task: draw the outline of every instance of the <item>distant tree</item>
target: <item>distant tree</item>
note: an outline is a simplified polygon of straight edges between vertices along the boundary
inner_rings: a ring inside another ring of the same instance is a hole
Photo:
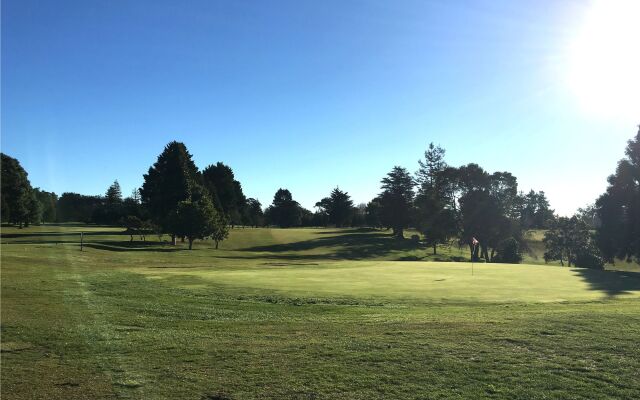
[[[599,218],[597,215],[597,210],[594,203],[580,208],[576,211],[576,215],[578,219],[582,220],[590,229],[596,229],[600,224]]]
[[[125,232],[130,235],[130,242],[133,242],[133,235],[139,235],[143,225],[143,222],[137,216],[131,215],[125,216],[122,221],[122,224],[125,229]]]
[[[171,231],[176,235],[180,237],[186,237],[189,244],[189,250],[192,249],[193,242],[197,239],[202,239],[213,234],[216,230],[219,222],[216,210],[208,197],[204,197],[197,201],[188,200],[179,202],[170,219]]]
[[[242,223],[242,217],[247,205],[247,199],[243,193],[241,183],[235,179],[233,171],[230,167],[220,162],[214,165],[210,165],[203,170],[202,175],[204,185],[211,195],[212,200],[217,210],[227,216],[232,226],[238,224]]]
[[[433,247],[433,254],[437,254],[437,245],[445,243],[458,233],[458,227],[455,209],[451,207],[449,195],[449,175],[445,175],[445,171],[449,171],[447,165],[444,160],[445,150],[431,143],[425,153],[425,159],[419,161],[420,168],[416,174],[416,180],[419,184],[418,191],[415,201],[415,227],[423,233],[427,245]]]
[[[490,186],[490,175],[481,167],[477,164],[471,163],[460,167],[455,171],[457,183],[457,196],[461,197],[472,191],[487,190]]]
[[[166,233],[171,226],[168,216],[175,214],[179,203],[198,199],[192,199],[193,188],[198,185],[198,170],[193,161],[191,155],[184,144],[173,141],[166,146],[154,164],[144,176],[144,182],[140,192],[142,201],[154,223],[160,226]],[[176,232],[170,232],[172,236],[172,242],[175,246]],[[188,207],[192,206],[183,205],[183,212],[191,212]]]
[[[324,198],[315,205],[320,209],[322,213],[326,214],[329,222],[337,227],[341,227],[349,225],[353,217],[354,211],[353,202],[347,192],[341,191],[337,186],[331,193],[329,197]]]
[[[103,199],[98,196],[88,196],[75,193],[65,192],[60,197],[56,205],[57,222],[82,222],[89,223],[93,221],[92,218],[96,209],[102,207]]]
[[[42,214],[43,212],[41,203],[38,201],[35,190],[31,190],[28,199],[27,204],[28,214],[27,218],[25,222],[25,226],[27,226],[31,223],[40,224],[42,220]]]
[[[36,223],[40,222],[41,209],[38,201],[29,181],[27,172],[23,169],[18,160],[0,152],[1,164],[1,221],[19,225],[19,227],[28,226],[31,222]]]
[[[446,151],[442,147],[434,145],[434,143],[430,143],[427,149],[424,153],[424,160],[418,160],[419,168],[416,174],[416,183],[418,184],[419,188],[428,187],[432,188],[440,186],[441,173],[448,167],[444,159]]]
[[[123,208],[123,201],[121,188],[117,180],[115,180],[112,185],[109,186],[104,197],[103,202],[100,207],[95,210],[92,217],[94,223],[113,225],[117,224],[122,219],[125,214]]]
[[[495,172],[489,176],[489,191],[496,199],[503,215],[511,219],[515,219],[519,216],[518,207],[519,203],[518,198],[518,189],[517,178],[508,172],[504,171],[505,172]]]
[[[322,226],[318,224],[317,225],[316,218],[318,214],[311,211],[303,207],[299,207],[300,217],[300,222],[299,226],[309,227],[314,226]]]
[[[520,248],[520,243],[516,238],[510,237],[499,242],[497,249],[497,254],[492,260],[492,262],[505,263],[510,263],[514,264],[522,262],[522,256]]]
[[[470,164],[459,169],[461,174],[460,179],[461,195],[459,199],[460,207],[460,218],[462,229],[462,235],[461,242],[469,244],[473,259],[484,258],[486,262],[493,261],[501,242],[508,238],[516,238],[523,244],[520,225],[515,218],[517,214],[517,180],[508,172],[489,174],[475,164]],[[472,237],[480,242],[479,246],[471,246]]]
[[[215,248],[218,249],[219,243],[223,241],[228,237],[229,233],[229,225],[228,221],[224,215],[218,212],[217,211],[214,221],[213,229],[211,233],[211,237],[215,243]]]
[[[254,227],[263,226],[264,224],[264,214],[262,210],[262,206],[260,202],[256,199],[252,198],[248,198],[246,203],[248,203],[246,207],[249,225]]]
[[[363,203],[359,203],[354,209],[353,215],[351,223],[351,226],[356,227],[362,227],[367,225],[366,221],[367,209],[367,204]]]
[[[408,171],[403,167],[395,166],[381,182],[381,187],[382,191],[379,196],[380,202],[380,215],[382,224],[392,229],[395,237],[404,238],[403,232],[410,222],[412,217],[414,193],[413,189],[415,184],[413,179]]]
[[[549,227],[554,218],[554,210],[551,209],[545,194],[543,191],[536,192],[532,190],[526,194],[519,194],[518,202],[520,221],[523,229],[545,229]]]
[[[380,215],[382,205],[380,205],[380,198],[376,196],[376,198],[367,203],[367,213],[365,217],[365,222],[366,220],[367,225],[373,228],[382,228],[382,221]]]
[[[107,190],[105,197],[106,202],[108,205],[117,204],[121,204],[123,200],[122,195],[121,188],[119,183],[116,179],[110,187]]]
[[[415,202],[416,208],[416,228],[425,236],[425,243],[433,249],[433,255],[437,254],[437,245],[446,243],[458,234],[458,224],[455,212],[450,209],[445,207],[441,200],[435,197],[429,192],[424,192],[417,195]]]
[[[265,213],[270,223],[285,228],[301,225],[302,212],[299,203],[292,199],[291,191],[282,188],[277,191],[271,204]]]
[[[56,216],[56,205],[58,197],[55,193],[43,191],[38,188],[35,188],[34,191],[36,198],[40,204],[40,208],[42,211],[42,216],[41,218],[42,222],[55,222],[57,217]]]
[[[559,261],[563,266],[565,260],[570,268],[574,264],[579,267],[587,267],[579,262],[594,258],[599,258],[599,255],[593,252],[594,248],[591,243],[591,237],[588,226],[581,220],[577,216],[570,217],[560,217],[552,223],[551,227],[547,231],[543,240],[546,250],[544,255],[545,261]]]
[[[595,204],[596,214],[599,220],[596,236],[597,245],[606,261],[612,262],[616,259],[636,260],[640,262],[640,126],[635,138],[629,141],[625,152],[626,156],[618,164],[615,174],[609,177],[606,192],[599,197]]]

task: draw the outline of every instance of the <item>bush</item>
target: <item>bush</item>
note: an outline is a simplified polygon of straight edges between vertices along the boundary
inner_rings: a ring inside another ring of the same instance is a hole
[[[604,263],[603,259],[600,254],[599,250],[590,242],[588,245],[578,250],[575,256],[574,262],[575,266],[579,268],[600,269],[604,269]]]
[[[520,251],[520,247],[519,242],[514,238],[512,237],[501,241],[498,245],[497,254],[492,261],[500,263],[520,263],[522,260],[522,256]]]

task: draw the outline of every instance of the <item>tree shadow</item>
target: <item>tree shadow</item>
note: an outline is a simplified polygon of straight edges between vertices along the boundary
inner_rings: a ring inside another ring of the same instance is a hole
[[[149,241],[141,242],[119,241],[100,241],[96,242],[90,242],[83,245],[84,247],[102,250],[120,252],[175,252],[187,250],[187,248],[170,246],[171,247],[164,247],[168,244],[165,242],[155,242]],[[157,247],[162,245],[163,247]]]
[[[16,233],[0,234],[0,238],[5,239],[27,238],[40,237],[50,237],[75,236],[79,237],[81,232],[73,232],[41,231],[39,232],[20,232]],[[115,231],[111,232],[105,231],[100,232],[83,232],[83,236],[87,237],[92,236],[112,236],[129,235],[126,231]]]
[[[615,271],[598,270],[590,269],[575,269],[574,271],[585,281],[589,284],[591,290],[597,290],[605,293],[609,297],[613,297],[624,294],[628,294],[640,291],[640,273],[635,272]]]
[[[366,233],[349,233],[336,236],[324,237],[303,241],[289,243],[250,247],[237,250],[239,252],[272,253],[270,254],[260,254],[253,256],[241,256],[236,258],[273,258],[294,259],[298,258],[319,259],[364,259],[372,257],[382,256],[394,251],[402,251],[420,249],[421,246],[409,240],[399,240],[390,235],[378,231],[372,232]],[[317,250],[322,248],[331,248],[332,251],[320,254],[285,254]]]
[[[318,232],[316,232],[316,234],[323,235],[331,234],[336,235],[341,235],[347,233],[361,233],[376,232],[381,234],[384,232],[380,230],[373,228],[344,228],[346,229],[334,230],[326,230]]]

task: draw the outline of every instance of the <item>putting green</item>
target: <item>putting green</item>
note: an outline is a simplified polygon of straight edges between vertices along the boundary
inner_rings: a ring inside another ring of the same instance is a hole
[[[223,285],[243,291],[266,291],[290,297],[346,298],[438,302],[539,302],[592,301],[615,297],[624,298],[640,297],[638,278],[634,275],[622,272],[581,270],[549,266],[530,265],[476,264],[473,276],[470,263],[403,262],[383,261],[348,261],[315,263],[306,262],[263,262],[241,268],[217,268],[214,264],[209,268],[137,268],[133,270],[155,279],[168,279],[172,277],[188,277],[192,280],[176,279],[176,284],[195,288],[213,285]]]

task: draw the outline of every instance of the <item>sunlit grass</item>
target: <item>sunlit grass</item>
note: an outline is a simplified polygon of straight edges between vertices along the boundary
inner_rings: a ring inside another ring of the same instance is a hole
[[[132,243],[116,229],[52,226],[2,231],[2,398],[274,398],[301,399],[340,398],[639,398],[640,279],[633,272],[584,271],[554,266],[475,264],[473,277],[470,262],[430,262],[429,250],[395,243],[386,232],[325,229],[235,229],[219,251],[209,242],[199,242],[193,251],[157,242],[158,237]],[[85,251],[79,252],[79,228],[87,232]],[[443,257],[455,257],[453,250],[442,248]],[[426,261],[394,261],[411,256]]]

